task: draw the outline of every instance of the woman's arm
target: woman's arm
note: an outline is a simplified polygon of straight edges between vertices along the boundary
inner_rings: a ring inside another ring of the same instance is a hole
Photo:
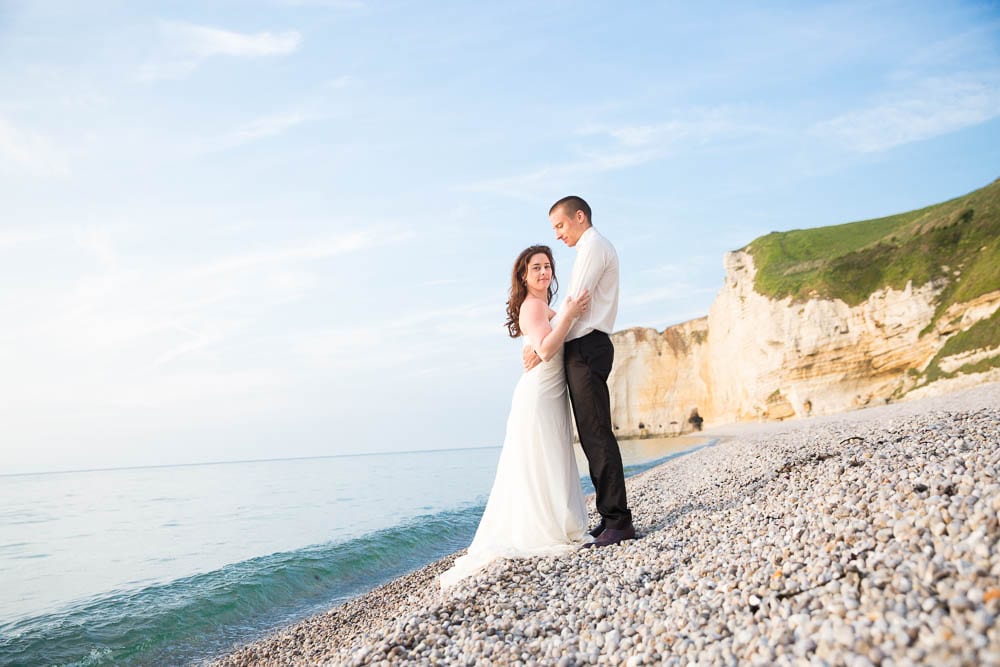
[[[548,312],[547,305],[539,299],[531,298],[526,300],[522,305],[519,316],[519,325],[522,332],[536,342],[534,346],[535,351],[544,362],[550,360],[562,346],[566,336],[572,324],[589,305],[590,297],[585,290],[577,298],[567,297],[563,312],[554,330],[547,316]]]

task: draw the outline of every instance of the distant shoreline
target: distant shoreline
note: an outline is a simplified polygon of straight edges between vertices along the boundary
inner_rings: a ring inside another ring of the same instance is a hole
[[[7,477],[80,473],[126,471],[152,469],[240,464],[267,463],[286,461],[296,461],[367,456],[381,456],[431,453],[451,451],[463,451],[487,449],[499,449],[502,445],[487,445],[483,446],[459,447],[453,448],[434,448],[411,450],[364,452],[269,458],[177,463],[154,464],[73,469],[26,472],[0,473],[0,478]]]

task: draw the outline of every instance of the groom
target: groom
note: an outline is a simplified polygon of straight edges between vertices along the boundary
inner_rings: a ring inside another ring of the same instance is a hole
[[[612,428],[607,380],[613,363],[614,349],[610,337],[618,308],[619,268],[617,253],[611,243],[592,226],[590,206],[580,197],[568,196],[557,201],[550,209],[549,218],[557,238],[578,251],[571,274],[568,294],[575,295],[587,288],[591,296],[590,308],[570,327],[564,347],[564,360],[570,397],[582,449],[588,460],[591,478],[596,491],[596,505],[602,521],[590,532],[596,539],[592,546],[609,546],[635,537],[631,513],[627,506],[623,466],[619,447]],[[526,348],[524,355],[525,369],[530,370],[541,361],[532,349]]]

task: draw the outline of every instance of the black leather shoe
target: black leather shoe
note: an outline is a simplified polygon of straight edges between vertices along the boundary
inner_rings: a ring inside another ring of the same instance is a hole
[[[630,523],[623,529],[605,528],[604,530],[593,543],[584,545],[584,548],[599,547],[609,546],[627,540],[635,539],[635,533],[634,526]]]
[[[601,533],[605,530],[605,522],[603,517],[600,522],[593,528],[589,531],[589,535],[595,538],[599,537]]]

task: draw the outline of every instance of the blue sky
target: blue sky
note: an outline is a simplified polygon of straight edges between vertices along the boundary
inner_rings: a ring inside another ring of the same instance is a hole
[[[505,336],[503,310],[511,262],[523,246],[554,241],[546,216],[551,201],[572,192],[589,199],[597,227],[617,245],[623,268],[618,327],[663,327],[705,314],[722,281],[722,255],[769,231],[826,225],[896,213],[961,195],[1000,178],[1000,8],[993,2],[701,3],[499,2],[241,1],[229,2],[2,2],[0,17],[0,472],[499,445],[519,365],[518,344]],[[555,246],[558,273],[567,279],[573,251]]]

